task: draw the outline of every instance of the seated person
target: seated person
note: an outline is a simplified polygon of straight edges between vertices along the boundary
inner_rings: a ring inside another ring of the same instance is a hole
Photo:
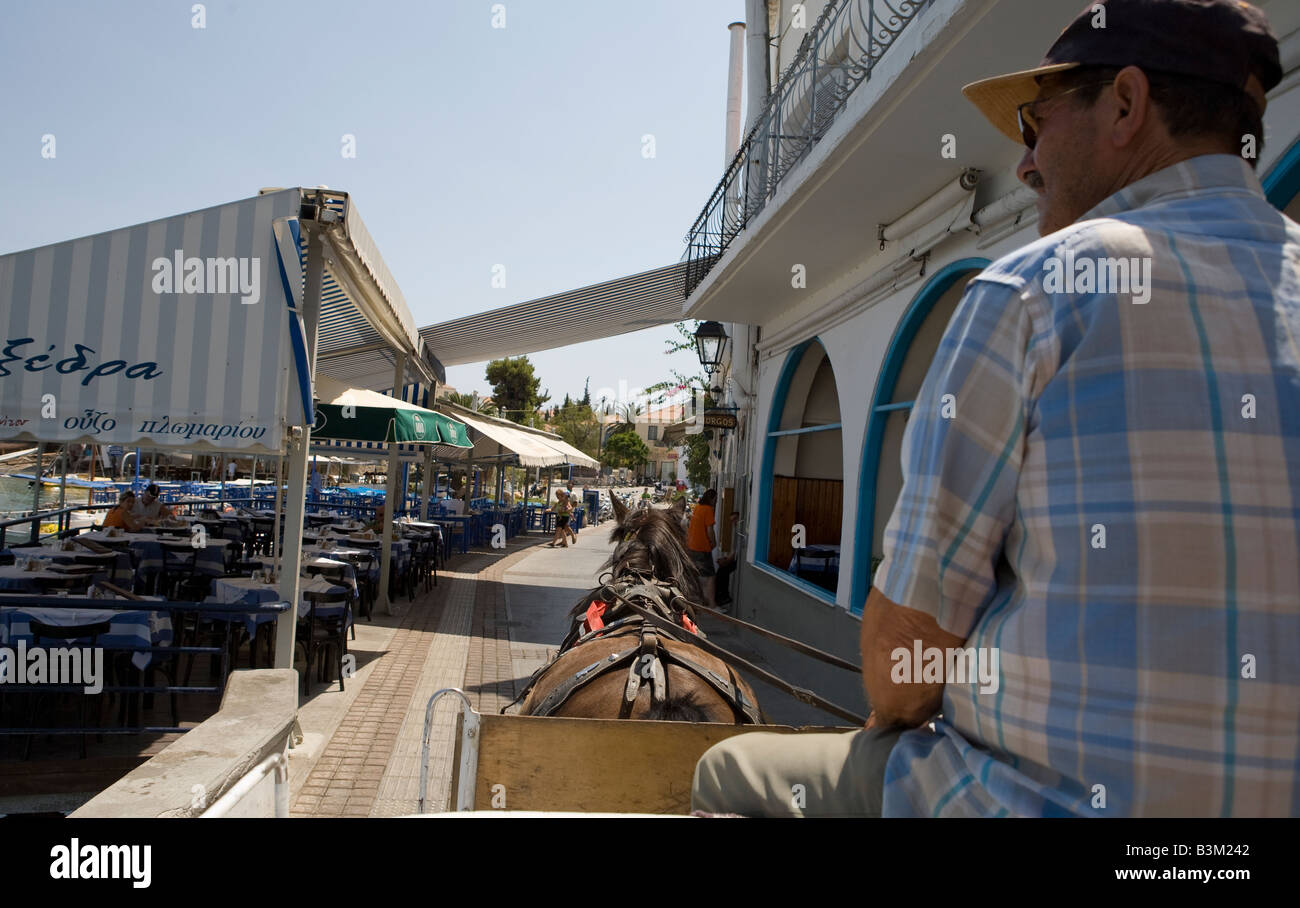
[[[160,500],[160,490],[156,484],[150,484],[136,503],[133,512],[138,523],[145,526],[155,525],[165,519],[172,519],[174,515],[173,511]]]
[[[118,504],[106,514],[102,525],[104,529],[116,527],[121,528],[129,532],[134,532],[140,529],[141,524],[132,511],[136,504],[136,498],[133,492],[127,491],[120,496]]]
[[[377,533],[382,533],[386,507],[386,503],[381,502],[378,506],[373,521],[366,524],[366,529],[372,530]]]

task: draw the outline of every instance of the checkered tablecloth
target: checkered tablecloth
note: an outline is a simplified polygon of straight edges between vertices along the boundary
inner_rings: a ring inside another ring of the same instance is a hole
[[[77,608],[8,606],[0,608],[0,642],[8,646],[16,645],[19,640],[33,641],[30,625],[33,620],[56,626],[74,626],[109,621],[109,633],[98,638],[97,645],[106,649],[133,647],[171,646],[173,633],[171,619],[167,613],[135,609],[99,609]],[[133,653],[131,663],[142,670],[152,662],[152,654],[146,651]],[[115,600],[125,604],[127,600]]]
[[[278,585],[273,585],[251,578],[226,578],[214,579],[210,595],[203,601],[227,604],[255,605],[266,602],[281,601]],[[318,576],[308,580],[304,579],[299,582],[300,599],[298,605],[298,618],[306,617],[310,612],[310,603],[301,595],[307,591],[320,592],[349,592],[347,587],[335,585]],[[276,619],[277,614],[267,613],[245,616],[245,625],[251,637],[255,635],[258,624]],[[317,615],[323,617],[337,616],[348,610],[345,602],[319,606]],[[209,620],[231,620],[227,613],[203,613],[202,617]]]

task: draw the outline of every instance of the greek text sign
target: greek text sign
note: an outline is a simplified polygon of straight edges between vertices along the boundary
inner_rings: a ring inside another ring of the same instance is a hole
[[[298,214],[299,191],[287,190],[88,237],[0,256],[0,429],[0,440],[84,441],[102,444],[280,450],[286,425],[300,424],[302,406],[286,390],[296,378],[286,287],[301,286],[299,261],[280,263],[274,225]]]

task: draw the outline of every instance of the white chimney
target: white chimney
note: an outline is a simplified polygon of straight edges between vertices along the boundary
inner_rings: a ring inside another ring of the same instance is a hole
[[[770,63],[768,25],[768,0],[746,0],[747,34],[747,52],[746,119],[744,127],[746,133],[752,129],[759,114],[768,100],[770,89]]]
[[[730,40],[726,121],[726,142],[724,162],[724,168],[729,165],[739,148],[741,140],[742,92],[744,79],[744,60],[745,26],[744,22],[733,22],[728,27],[731,33]]]

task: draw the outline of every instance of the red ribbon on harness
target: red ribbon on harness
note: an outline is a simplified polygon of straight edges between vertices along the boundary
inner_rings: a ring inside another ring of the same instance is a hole
[[[604,613],[607,607],[605,602],[598,600],[593,600],[586,611],[583,629],[584,633],[589,633],[595,630],[602,629],[605,625],[601,617]]]
[[[604,628],[605,624],[602,617],[608,607],[606,602],[599,600],[593,600],[586,611],[582,630],[584,634]],[[682,626],[693,634],[698,634],[698,626],[683,612],[680,616]]]

